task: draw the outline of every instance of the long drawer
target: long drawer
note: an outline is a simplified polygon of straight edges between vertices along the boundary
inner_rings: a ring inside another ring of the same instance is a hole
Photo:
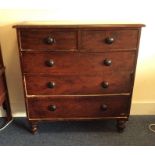
[[[81,95],[82,94],[96,94],[117,93],[129,93],[131,88],[131,81],[132,83],[130,72],[122,72],[116,73],[112,72],[98,75],[100,74],[86,76],[76,75],[59,75],[43,76],[27,75],[25,76],[27,93],[29,95],[51,95],[58,94],[56,95],[67,94],[73,94],[73,95],[77,94]]]
[[[116,50],[117,49],[133,49],[137,48],[138,36],[138,30],[133,30],[129,29],[131,30],[109,30],[105,31],[97,30],[91,31],[93,30],[82,31],[81,34],[81,48],[84,49],[100,49],[107,50],[112,49]]]
[[[130,103],[129,100],[130,96],[105,96],[107,97],[99,96],[84,96],[80,97],[76,96],[72,96],[64,97],[66,96],[60,97],[61,96],[57,97],[39,98],[36,97],[34,98],[28,98],[28,104],[27,102],[29,117],[31,119],[40,119],[40,118],[44,119],[48,118],[52,119],[61,118],[73,118],[71,119],[78,118],[92,118],[113,117],[123,117],[128,116],[129,112]]]
[[[22,53],[22,64],[23,72],[26,73],[46,73],[51,74],[55,73],[60,74],[68,73],[71,74],[75,73],[82,74],[86,74],[105,73],[111,71],[120,71],[118,70],[125,71],[132,71],[134,67],[135,56],[136,52],[134,51],[130,51],[126,52],[116,52],[96,53],[88,53],[68,52],[54,52],[28,53]]]
[[[34,50],[38,50],[42,51],[47,50],[73,50],[77,49],[77,31],[71,30],[66,30],[68,31],[61,29],[62,30],[46,29],[35,29],[31,28],[33,29],[21,29],[20,32],[20,46],[21,50],[27,50],[29,51]]]

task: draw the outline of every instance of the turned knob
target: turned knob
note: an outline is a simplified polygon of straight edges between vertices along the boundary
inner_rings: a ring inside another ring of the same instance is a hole
[[[56,83],[51,81],[47,83],[47,87],[50,88],[54,88],[56,84],[54,84]]]
[[[106,104],[102,104],[101,107],[102,110],[105,111],[107,110],[107,105]]]
[[[54,65],[54,61],[52,59],[48,59],[50,60],[45,61],[46,66],[51,67]]]
[[[48,107],[49,111],[55,111],[56,109],[56,105],[49,105]]]
[[[55,43],[55,38],[54,38],[50,36],[49,35],[46,39],[45,37],[45,43],[47,44],[51,44]]]
[[[102,87],[104,88],[108,88],[109,87],[109,83],[105,81],[102,83]]]
[[[105,59],[104,62],[105,67],[106,66],[110,66],[112,64],[112,60],[108,59]]]
[[[105,39],[105,43],[110,44],[111,44],[115,41],[113,37],[108,37]]]

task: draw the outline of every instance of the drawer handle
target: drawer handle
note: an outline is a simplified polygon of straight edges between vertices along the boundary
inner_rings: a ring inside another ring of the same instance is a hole
[[[48,107],[49,111],[55,111],[57,107],[54,105],[49,105]]]
[[[45,42],[46,44],[50,44],[50,45],[55,43],[55,41],[56,43],[55,38],[48,36],[49,37],[45,38]]]
[[[105,43],[110,44],[111,44],[116,40],[112,37],[108,37],[105,39]]]
[[[106,66],[110,66],[112,64],[112,60],[108,59],[105,59],[104,62],[105,67]]]
[[[108,88],[109,87],[109,83],[105,81],[106,82],[102,82],[102,87],[104,88]]]
[[[52,59],[48,59],[50,60],[45,61],[46,66],[51,67],[54,65],[54,61]]]
[[[47,85],[47,87],[52,89],[53,88],[54,88],[56,84],[54,83],[56,82],[48,82]]]
[[[106,104],[102,104],[101,107],[102,110],[105,111],[107,110],[108,106]]]

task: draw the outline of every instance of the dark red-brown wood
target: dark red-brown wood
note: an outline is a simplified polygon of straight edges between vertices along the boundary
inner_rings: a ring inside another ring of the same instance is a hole
[[[100,31],[94,31],[88,30],[90,31],[82,31],[81,40],[81,48],[84,49],[94,49],[92,50],[101,49],[105,50],[114,49],[136,49],[137,47],[138,38],[137,40],[138,34],[138,30],[118,30]],[[113,42],[112,43],[108,43],[107,40],[111,38],[112,40],[113,38]]]
[[[0,107],[2,105],[5,100],[6,92],[4,81],[3,76],[0,76]]]
[[[131,81],[132,81],[131,77],[130,72],[122,72],[116,73],[110,72],[112,73],[105,73],[93,75],[86,76],[76,75],[61,75],[41,76],[33,76],[29,75],[25,76],[26,80],[26,84],[27,92],[28,95],[64,95],[75,95],[90,94],[88,95],[95,94],[101,94],[118,93],[116,94],[123,93],[130,93]],[[55,84],[54,88],[49,88],[48,85],[49,81],[50,82],[56,83]],[[104,82],[108,82],[109,84],[108,88],[104,88],[103,85]]]
[[[21,50],[29,50],[27,51],[36,50],[73,50],[77,49],[77,33],[76,31],[72,31],[68,30],[69,31],[61,30],[57,31],[52,29],[40,29],[38,30],[34,29],[30,29],[26,30],[24,29],[20,31],[20,38],[21,36],[20,44]],[[54,39],[53,43],[48,43],[48,41],[49,37],[53,39]]]
[[[72,120],[113,119],[117,120],[117,130],[122,132],[125,127],[125,122],[129,117],[134,81],[138,51],[141,27],[145,25],[139,24],[113,24],[81,25],[32,25],[26,24],[24,25],[16,25],[14,26],[17,30],[19,48],[22,74],[27,115],[31,125],[31,129],[33,133],[37,131],[37,125],[38,121],[47,120]]]
[[[52,119],[79,118],[95,118],[100,117],[98,118],[105,117],[124,117],[129,115],[128,110],[129,104],[129,100],[130,96],[105,96],[107,97],[99,96],[85,96],[81,97],[75,96],[74,97],[70,96],[71,97],[56,97],[40,98],[34,97],[36,98],[28,98],[28,100],[29,116],[32,119]],[[55,107],[55,109],[50,108],[51,106]]]
[[[4,67],[2,55],[1,50],[1,45],[0,47],[0,106],[3,106],[3,108],[6,112],[6,121],[10,121],[12,118],[11,110],[10,105],[8,93],[6,82],[5,71],[5,67]]]
[[[98,73],[105,73],[110,71],[114,72],[118,72],[120,70],[127,71],[131,72],[133,70],[134,66],[135,55],[136,55],[135,51],[121,52],[122,51],[115,52],[95,53],[81,53],[75,52],[77,53],[71,52],[44,52],[46,51],[38,53],[34,52],[23,52],[22,55],[22,62],[23,72],[26,73],[33,73],[40,74],[38,73],[51,74],[80,74],[90,74],[90,75]],[[109,65],[108,65],[104,62],[107,60],[111,60],[111,64]],[[49,62],[52,61],[54,65],[48,65],[48,61]],[[35,57],[35,62],[34,60]]]
[[[70,29],[98,29],[96,30],[101,29],[132,29],[136,28],[135,29],[143,27],[145,27],[145,25],[143,24],[138,23],[132,24],[122,24],[124,23],[120,24],[74,24],[68,25],[70,24],[61,25],[51,24],[53,23],[49,24],[46,24],[46,22],[42,24],[41,24],[37,22],[23,22],[21,23],[13,26],[13,28],[21,29],[22,28],[28,29],[30,28],[41,29],[39,28],[44,28],[48,29],[49,28],[60,29],[58,28],[63,29],[61,28]]]

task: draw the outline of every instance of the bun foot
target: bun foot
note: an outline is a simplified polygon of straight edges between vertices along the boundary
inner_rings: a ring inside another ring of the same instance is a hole
[[[126,126],[125,123],[127,122],[123,120],[117,120],[117,131],[121,133],[123,132]]]

